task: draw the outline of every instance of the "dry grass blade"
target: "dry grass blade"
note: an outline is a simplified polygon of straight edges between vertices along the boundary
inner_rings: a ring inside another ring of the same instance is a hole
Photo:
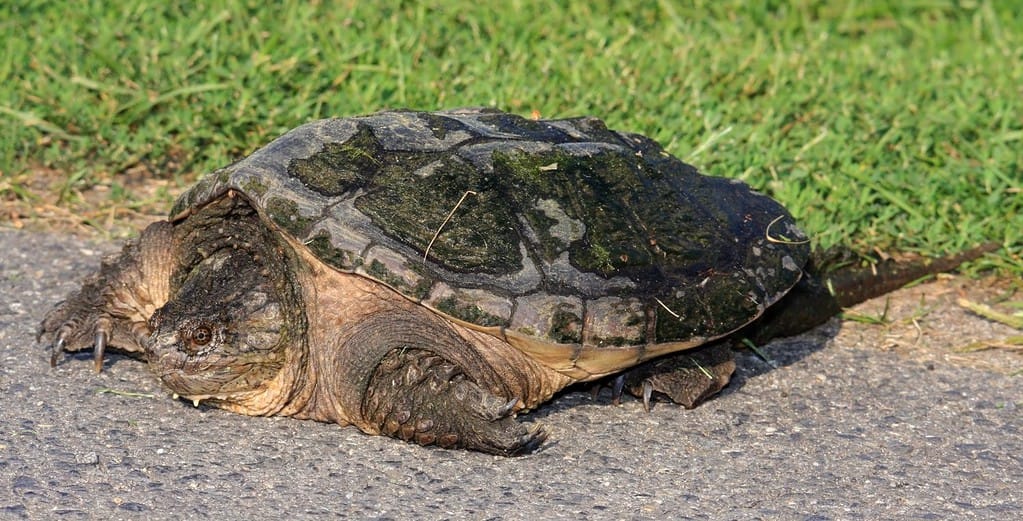
[[[977,341],[955,349],[956,352],[966,353],[975,352],[993,349],[999,349],[1017,351],[1023,352],[1023,336],[1013,336],[1003,339],[996,339]]]
[[[132,391],[128,391],[109,388],[100,388],[96,390],[96,394],[110,394],[127,397],[136,398],[155,398],[155,395],[151,393],[147,393]]]
[[[446,224],[450,221],[454,213],[469,195],[477,195],[477,192],[468,189],[461,197],[459,200],[450,211],[433,235],[424,252],[423,259],[424,264],[427,261],[430,250]]]
[[[989,320],[1001,323],[1017,329],[1023,329],[1023,317],[1018,314],[1012,315],[998,311],[985,304],[977,303],[961,297],[957,303],[971,312]],[[999,349],[1023,352],[1023,336],[1016,335],[1001,339],[991,339],[974,342],[956,349],[957,352],[974,352],[992,349]]]
[[[1023,316],[1016,315],[1012,315],[998,311],[985,304],[977,303],[962,298],[957,301],[959,305],[978,315],[987,319],[1001,323],[1017,329],[1023,329]]]
[[[660,299],[655,297],[654,300],[664,309],[670,314],[676,318],[681,318],[680,315],[671,309],[660,300]]]
[[[771,228],[780,221],[785,218],[785,215],[780,215],[769,223],[765,231],[765,236],[768,242],[784,244],[793,244],[793,245],[810,243],[810,239],[800,240],[793,240],[788,238],[783,235],[780,235],[776,237],[771,235]]]

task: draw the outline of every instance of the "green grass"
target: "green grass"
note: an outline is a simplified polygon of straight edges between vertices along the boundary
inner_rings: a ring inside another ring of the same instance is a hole
[[[1023,276],[1023,16],[1007,1],[793,2],[566,2],[562,8],[546,2],[290,2],[278,8],[240,0],[172,7],[170,2],[42,2],[9,0],[0,35],[8,47],[0,64],[0,114],[5,130],[0,137],[0,200],[37,204],[49,197],[66,208],[82,208],[82,194],[100,187],[104,205],[165,208],[174,194],[202,173],[231,162],[302,122],[322,117],[360,114],[388,107],[435,108],[487,104],[526,115],[536,110],[546,117],[598,114],[613,127],[649,134],[675,154],[710,174],[740,178],[786,203],[819,245],[848,244],[856,248],[942,253],[984,241],[1000,241],[1006,248],[977,265]],[[134,191],[141,171],[144,182],[161,182],[169,188],[142,202]],[[53,181],[39,187],[44,172]]]

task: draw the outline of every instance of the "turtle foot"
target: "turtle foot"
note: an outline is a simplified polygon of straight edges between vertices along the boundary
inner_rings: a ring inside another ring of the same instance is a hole
[[[532,452],[546,439],[547,435],[540,425],[528,428],[516,420],[516,412],[522,408],[519,397],[504,398],[482,388],[468,377],[455,365],[430,351],[415,349],[396,349],[387,354],[381,362],[367,390],[362,407],[363,416],[382,434],[424,445],[434,445],[444,448],[460,448],[507,456]]]
[[[611,384],[613,399],[617,400],[622,394],[622,389],[643,400],[644,408],[649,411],[651,402],[658,396],[663,396],[675,403],[689,409],[693,408],[720,392],[729,382],[735,366],[733,353],[727,343],[722,342],[701,347],[695,350],[678,353],[641,364],[615,377]]]
[[[150,313],[162,305],[167,299],[167,274],[174,261],[168,253],[172,240],[172,226],[163,220],[147,227],[136,241],[127,243],[120,255],[103,261],[99,271],[85,278],[81,288],[48,312],[37,330],[37,341],[45,341],[50,345],[50,366],[55,366],[64,352],[74,352],[94,348],[95,371],[101,371],[107,346],[138,357],[143,351],[143,344],[149,333],[148,320]]]
[[[113,319],[102,310],[102,303],[84,291],[63,302],[49,312],[40,325],[37,332],[37,341],[45,340],[49,343],[51,367],[55,367],[64,353],[84,350],[90,348],[94,348],[94,365],[97,373],[102,370],[105,351],[113,332]]]

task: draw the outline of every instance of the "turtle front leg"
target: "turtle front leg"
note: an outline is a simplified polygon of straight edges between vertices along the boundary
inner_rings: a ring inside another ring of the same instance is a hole
[[[367,389],[362,408],[362,416],[382,434],[425,445],[436,445],[445,448],[461,448],[508,456],[532,451],[546,439],[546,432],[540,426],[529,429],[515,419],[515,411],[521,407],[519,397],[504,398],[487,391],[466,375],[460,367],[428,350],[399,348],[389,352],[378,365]]]
[[[103,262],[99,271],[86,279],[81,288],[48,312],[38,328],[37,340],[49,342],[51,349],[50,365],[55,366],[61,353],[79,351],[94,347],[95,371],[101,371],[105,351],[108,346],[127,353],[138,355],[143,351],[143,343],[150,333],[148,322],[151,315],[166,302],[169,293],[170,273],[174,265],[172,224],[162,221],[148,226],[137,240],[126,245],[118,257]]]
[[[525,453],[542,443],[547,434],[537,426],[531,429],[515,420],[517,412],[540,403],[565,383],[531,369],[531,363],[519,352],[484,333],[463,335],[456,325],[376,284],[351,276],[336,275],[336,287],[345,286],[346,292],[320,292],[311,313],[315,316],[321,308],[329,319],[310,321],[309,337],[312,373],[319,376],[315,392],[299,415],[308,418],[355,425],[368,434],[381,434],[424,445],[467,449],[502,455]],[[348,313],[334,315],[339,308]]]

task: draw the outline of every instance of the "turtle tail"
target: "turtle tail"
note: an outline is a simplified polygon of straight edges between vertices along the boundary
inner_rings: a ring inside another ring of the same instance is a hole
[[[823,323],[846,308],[875,297],[883,295],[922,278],[953,270],[963,263],[974,260],[1001,247],[996,243],[987,243],[958,253],[936,258],[919,258],[889,259],[865,258],[847,249],[835,248],[814,253],[804,270],[803,278],[782,300],[767,310],[763,316],[739,333],[738,338],[746,338],[759,345],[773,338],[798,334]]]

